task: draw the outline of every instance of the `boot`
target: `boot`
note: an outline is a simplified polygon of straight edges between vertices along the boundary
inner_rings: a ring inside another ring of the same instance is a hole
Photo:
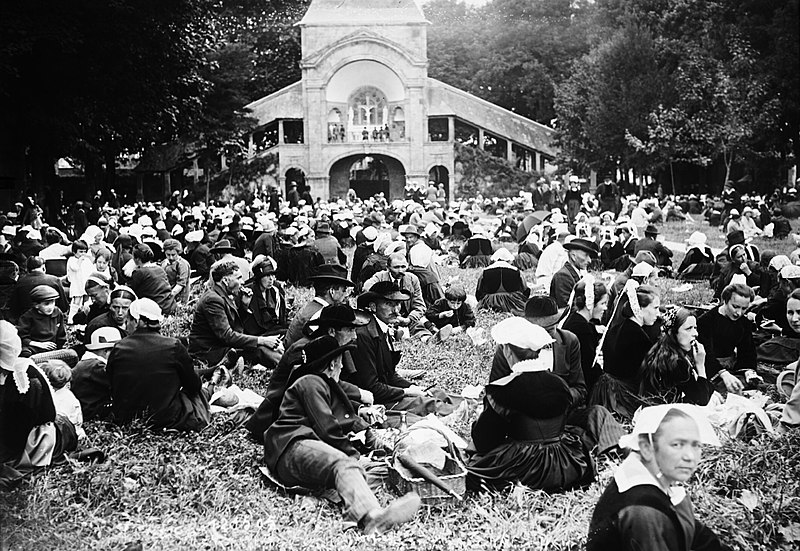
[[[367,513],[361,522],[364,533],[368,535],[373,534],[381,534],[388,531],[395,526],[408,522],[413,519],[421,504],[421,498],[415,493],[411,492],[394,501],[386,507],[381,509],[376,509]]]

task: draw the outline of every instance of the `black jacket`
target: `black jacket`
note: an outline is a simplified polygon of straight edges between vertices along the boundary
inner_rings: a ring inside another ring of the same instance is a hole
[[[380,404],[394,403],[404,398],[404,388],[408,388],[412,384],[395,373],[400,357],[400,352],[393,352],[389,347],[386,334],[381,331],[373,315],[370,323],[357,329],[357,348],[351,352],[356,370],[355,374],[347,376],[347,380],[360,388],[371,391],[374,395],[375,403]]]

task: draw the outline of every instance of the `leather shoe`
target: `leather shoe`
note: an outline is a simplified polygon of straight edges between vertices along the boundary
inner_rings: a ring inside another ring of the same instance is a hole
[[[362,522],[363,532],[368,535],[371,534],[381,534],[389,530],[395,526],[408,522],[413,519],[421,504],[421,499],[417,494],[412,492],[394,501],[385,508],[373,510],[366,514]]]

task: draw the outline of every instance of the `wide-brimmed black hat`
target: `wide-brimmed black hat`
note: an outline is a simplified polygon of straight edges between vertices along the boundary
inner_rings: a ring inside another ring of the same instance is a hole
[[[587,252],[591,257],[595,258],[599,257],[600,252],[598,246],[595,242],[581,238],[576,238],[563,244],[564,250],[581,250]]]
[[[544,328],[548,328],[558,322],[564,312],[558,309],[557,304],[554,299],[546,295],[533,295],[527,302],[525,308],[525,318],[529,321]]]
[[[338,283],[349,286],[354,286],[353,282],[347,278],[347,268],[338,264],[323,264],[318,267],[316,273],[308,278],[309,281],[314,282],[325,282]]]
[[[231,242],[227,239],[221,239],[215,243],[213,247],[210,249],[210,253],[215,254],[219,254],[232,253],[237,250],[231,246]]]
[[[737,244],[745,244],[745,233],[741,230],[737,230],[727,234],[726,239],[728,246],[730,247]]]
[[[329,223],[325,222],[321,222],[316,225],[314,232],[318,234],[331,234],[332,232],[331,228]]]
[[[317,318],[309,320],[306,324],[306,328],[315,330],[318,329],[331,327],[336,328],[359,327],[369,324],[370,319],[369,314],[363,311],[354,309],[348,305],[344,304],[337,304],[324,307]]]
[[[410,299],[413,295],[408,291],[402,289],[396,284],[390,281],[378,281],[368,290],[357,297],[357,307],[364,308],[372,302],[376,300],[380,300],[400,302]]]
[[[659,230],[656,226],[652,224],[648,224],[645,229],[644,232],[646,234],[657,235],[659,234]]]
[[[301,377],[305,375],[321,372],[332,360],[346,352],[356,348],[356,343],[349,343],[341,346],[336,338],[328,335],[324,335],[308,342],[302,350],[303,363],[294,369],[291,374],[289,380],[289,385]]]

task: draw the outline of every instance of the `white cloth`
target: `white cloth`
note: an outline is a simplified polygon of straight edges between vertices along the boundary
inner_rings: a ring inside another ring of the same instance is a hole
[[[561,269],[568,259],[567,252],[559,241],[555,241],[544,249],[539,259],[535,274],[537,279],[542,278],[551,278],[555,273]]]

